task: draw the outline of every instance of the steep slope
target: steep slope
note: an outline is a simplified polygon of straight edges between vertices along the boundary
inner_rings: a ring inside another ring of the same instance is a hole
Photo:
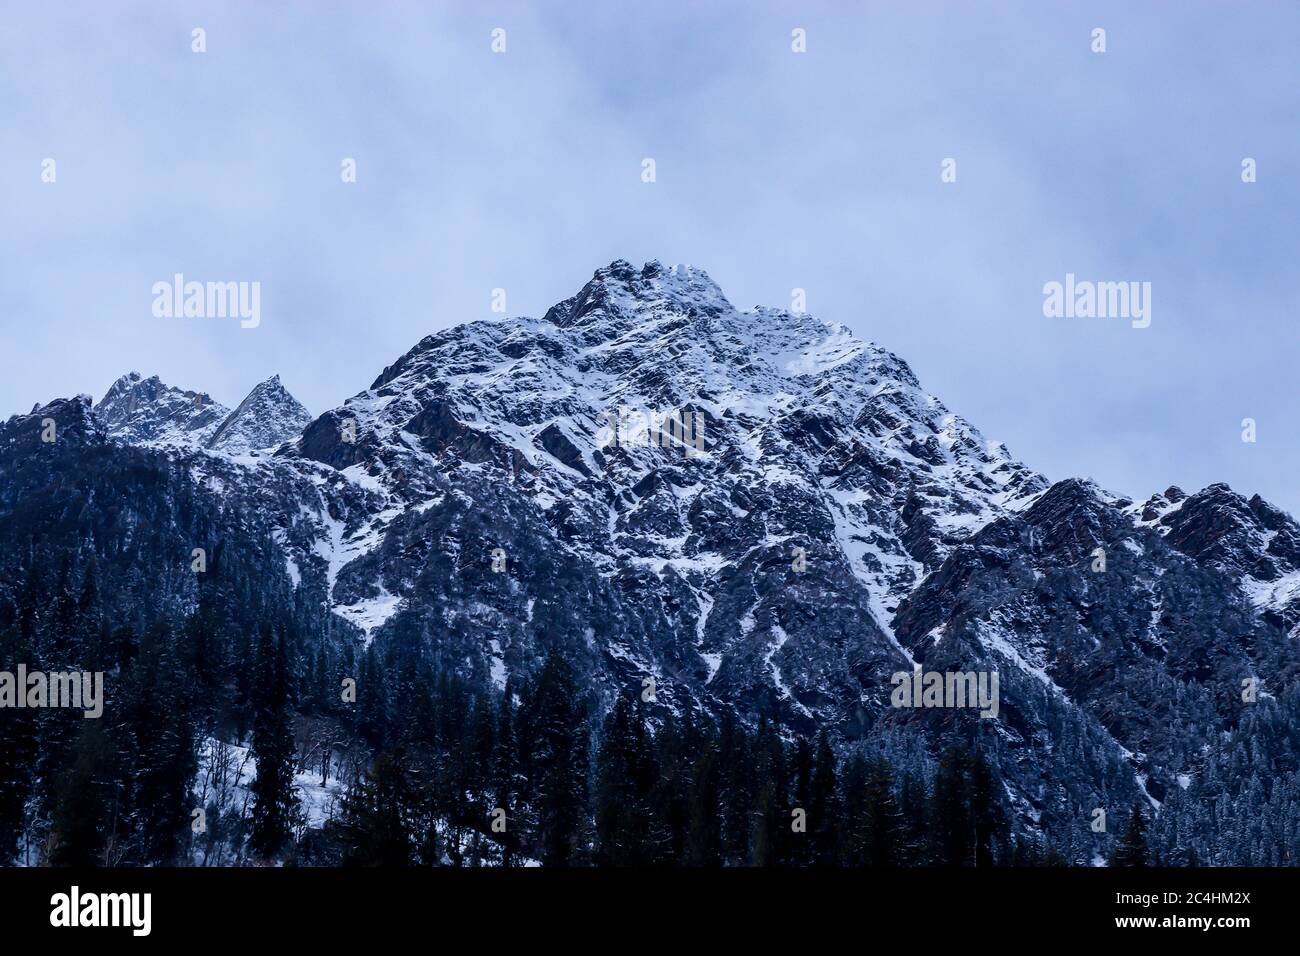
[[[526,557],[535,550],[582,567],[592,607],[613,599],[637,624],[611,636],[602,654],[626,678],[656,676],[678,694],[734,700],[810,727],[820,709],[860,733],[882,701],[880,673],[907,664],[889,629],[896,605],[958,541],[1047,484],[923,391],[900,358],[810,316],[765,310],[739,313],[701,270],[615,262],[542,318],[473,323],[430,336],[381,375],[368,391],[312,422],[296,445],[281,452],[331,465],[384,497],[378,516],[338,543],[346,549],[386,525],[385,547],[343,574],[342,598],[372,625],[404,607],[413,616],[458,601],[441,576],[422,574],[409,558],[435,515],[449,510],[448,484],[468,507],[490,516],[506,509],[527,540],[481,540],[462,573],[487,573],[495,545],[521,565],[507,577],[512,591],[464,647],[473,661],[493,642],[502,648],[496,674],[527,664],[535,628],[568,629],[587,616],[574,608],[569,622],[536,619],[556,597],[546,581],[529,582]],[[701,448],[674,439],[668,418],[682,412],[702,433]]]
[[[200,423],[179,406],[187,394],[129,375],[90,413],[77,401],[58,408],[103,456],[124,442],[167,477],[156,482],[173,499],[183,487],[209,514],[250,517],[264,577],[293,590],[296,610],[325,641],[427,648],[439,668],[496,687],[534,673],[547,653],[558,649],[605,701],[630,688],[655,687],[655,719],[689,710],[774,722],[790,734],[828,730],[843,747],[892,729],[938,746],[948,739],[980,740],[1025,826],[1077,830],[1086,844],[1089,808],[1164,800],[1214,758],[1208,741],[1224,740],[1243,720],[1242,681],[1255,681],[1264,699],[1280,698],[1297,680],[1291,630],[1300,586],[1300,525],[1277,509],[1216,484],[1191,497],[1174,488],[1139,505],[1077,479],[1049,483],[927,393],[902,359],[837,325],[775,309],[736,310],[702,270],[649,263],[639,269],[618,260],[543,316],[461,324],[427,337],[380,374],[368,389],[311,421],[275,378],[261,385],[234,411]],[[981,719],[974,709],[891,707],[892,675],[913,670],[998,672],[1001,698],[997,717]],[[0,470],[24,469],[16,445],[36,441],[39,414],[9,421],[0,434]],[[177,521],[193,539],[211,535],[187,517]]]
[[[179,621],[196,610],[201,583],[214,580],[219,572],[260,595],[236,603],[245,619],[228,623],[252,627],[273,608],[291,607],[293,589],[272,536],[275,512],[256,506],[233,508],[202,478],[183,446],[130,445],[110,435],[87,395],[68,400],[58,400],[0,423],[0,602],[34,582],[26,579],[34,553],[51,556],[50,575],[76,558],[92,561],[106,611],[114,625],[131,625],[146,616],[165,615]],[[209,576],[195,573],[192,563],[195,547],[203,550]]]
[[[138,372],[132,372],[118,379],[95,407],[95,414],[103,423],[110,438],[129,444],[144,445],[201,445],[210,439],[229,411],[205,393],[178,389],[162,383],[156,375],[145,379]]]
[[[1012,789],[1032,815],[1055,801],[1041,781],[1060,780],[1073,800],[1126,801],[1136,788],[1154,801],[1195,759],[1193,743],[1234,725],[1240,679],[1259,675],[1274,690],[1291,678],[1269,619],[1257,619],[1231,573],[1143,529],[1129,503],[1078,481],[1051,486],[926,393],[901,359],[813,317],[769,310],[738,312],[700,270],[615,262],[542,318],[473,323],[427,337],[346,405],[317,418],[281,456],[325,463],[374,495],[369,511],[315,546],[329,560],[328,592],[336,610],[375,636],[429,642],[459,668],[486,681],[529,671],[545,647],[560,645],[583,662],[592,682],[612,689],[653,679],[668,706],[729,707],[803,731],[828,726],[847,739],[870,734],[882,721],[968,736],[983,728],[965,712],[893,710],[888,703],[891,674],[918,664],[941,670],[997,669],[1003,676],[1003,710],[990,745],[1014,767]],[[1084,762],[1075,749],[1041,747],[1063,725],[1109,758]],[[699,447],[684,441],[673,415],[684,411],[703,433]],[[1098,546],[1110,554],[1105,575],[1089,573]],[[1180,721],[1155,702],[1182,698]]]
[[[276,375],[254,387],[249,394],[234,411],[229,414],[204,444],[208,449],[235,454],[243,454],[256,450],[270,448],[298,435],[311,420],[311,414],[281,385],[280,376]]]
[[[1212,564],[1237,580],[1251,600],[1271,623],[1283,628],[1293,637],[1300,635],[1300,522],[1256,495],[1248,500],[1220,482],[1189,496],[1177,488],[1168,489],[1164,494],[1151,497],[1138,519],[1163,534],[1171,546],[1201,562]]]

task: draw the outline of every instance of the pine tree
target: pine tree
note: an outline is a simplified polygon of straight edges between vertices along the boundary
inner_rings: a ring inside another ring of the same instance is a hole
[[[750,743],[744,730],[729,711],[724,712],[719,740],[719,772],[721,789],[719,794],[720,836],[722,859],[725,865],[746,865],[750,858],[751,819],[753,803],[751,788],[754,784],[751,770]]]
[[[360,718],[358,728],[367,741],[378,750],[384,750],[392,738],[393,721],[387,668],[376,643],[372,642],[367,648],[362,662],[361,673],[358,682],[358,699]]]
[[[894,794],[893,774],[889,763],[882,755],[869,762],[865,787],[869,809],[869,822],[865,852],[867,865],[879,867],[894,867],[908,863],[909,850],[905,817]]]
[[[909,766],[894,762],[893,766],[900,785],[898,792],[898,805],[902,815],[904,825],[899,843],[900,865],[921,865],[927,861],[929,837],[927,830],[929,812],[928,797],[922,773],[914,766]]]
[[[517,832],[522,821],[518,817],[517,795],[521,784],[521,778],[515,728],[514,684],[512,678],[508,678],[499,706],[496,734],[492,758],[492,784],[495,809],[504,810],[506,831],[496,836],[502,848],[502,866],[513,866],[518,842]]]
[[[33,650],[33,658],[27,662],[29,670],[41,669],[47,673],[80,669],[80,642],[76,633],[76,599],[73,594],[71,557],[64,555],[57,580],[49,597],[49,611],[43,615],[33,607],[27,619],[35,629],[23,639]],[[44,820],[51,820],[63,795],[56,792],[60,782],[69,779],[66,769],[82,732],[85,719],[71,708],[47,707],[37,712],[38,742],[34,772],[37,780],[38,814]]]
[[[808,786],[807,804],[809,817],[810,845],[809,862],[822,866],[836,865],[840,858],[840,837],[844,826],[843,813],[838,794],[835,756],[824,729],[819,735]]]
[[[1147,849],[1145,824],[1140,803],[1135,802],[1133,806],[1125,833],[1116,847],[1110,865],[1117,867],[1146,867]]]
[[[233,708],[233,692],[229,672],[228,647],[221,635],[219,625],[220,613],[216,605],[216,583],[210,575],[201,576],[199,607],[186,623],[182,655],[183,664],[193,676],[193,696],[198,718],[210,726],[216,721],[218,715],[229,713]]]
[[[992,867],[997,861],[997,851],[1005,839],[1008,825],[999,800],[993,776],[984,753],[978,746],[971,759],[968,790],[974,849],[974,865],[978,867]]]
[[[605,721],[596,760],[596,778],[594,800],[597,843],[597,863],[603,865],[628,865],[638,862],[637,845],[641,836],[636,832],[634,804],[637,798],[637,782],[635,778],[636,741],[633,734],[631,708],[626,694],[621,694]]]
[[[18,843],[25,828],[25,808],[32,788],[38,729],[35,710],[23,709],[5,709],[0,717],[0,866],[8,864],[16,853]],[[17,663],[33,661],[32,650],[17,622],[18,611],[10,602],[0,599],[0,670],[16,675]]]
[[[147,633],[125,697],[125,734],[133,768],[130,801],[139,862],[151,864],[175,864],[188,838],[191,806],[189,795],[197,768],[190,701],[180,677],[183,672],[176,646],[167,624],[160,622]]]
[[[661,729],[654,736],[650,755],[654,762],[648,798],[650,816],[659,823],[651,832],[649,842],[650,862],[655,865],[680,865],[685,857],[690,818],[691,767],[690,741],[698,742],[690,711],[686,711],[680,724],[670,709],[664,715]],[[691,749],[691,754],[698,753],[698,749]]]
[[[570,666],[557,652],[546,659],[538,677],[530,708],[530,722],[534,731],[532,764],[537,849],[544,866],[568,866],[581,862],[586,850],[585,844],[587,793],[587,740],[583,710],[578,701],[578,691]]]
[[[342,864],[352,866],[379,866],[398,867],[411,865],[415,848],[406,816],[415,799],[410,779],[402,766],[400,754],[382,754],[362,780],[350,789],[344,801],[339,828],[343,845]]]
[[[793,816],[787,781],[787,763],[784,745],[779,735],[764,720],[757,734],[753,776],[756,782],[755,796],[751,819],[750,864],[759,867],[785,865],[789,860]]]
[[[722,862],[721,826],[719,818],[721,763],[716,741],[710,733],[701,743],[699,756],[691,766],[688,796],[688,818],[684,861],[687,866],[719,866]]]
[[[50,670],[80,669],[83,649],[83,636],[78,629],[77,600],[74,594],[72,559],[66,554],[61,563],[59,575],[55,585],[49,625],[42,656]]]
[[[927,815],[928,833],[928,858],[933,865],[955,867],[969,866],[973,864],[973,828],[967,800],[967,756],[962,748],[954,744],[945,749],[940,758]]]
[[[667,864],[672,861],[672,837],[669,813],[669,794],[663,789],[665,784],[659,761],[658,743],[647,726],[644,710],[644,699],[638,695],[635,699],[633,718],[633,774],[634,786],[631,819],[635,850],[632,863],[642,866]],[[665,721],[665,733],[671,736],[671,721]]]
[[[289,716],[287,652],[283,638],[278,638],[267,624],[262,631],[258,654],[258,665],[253,702],[255,710],[252,750],[256,761],[256,775],[250,788],[253,796],[250,848],[257,857],[269,860],[281,852],[291,838],[297,804],[293,782],[293,745]]]
[[[839,798],[842,809],[843,827],[839,840],[840,852],[839,862],[848,867],[859,867],[869,865],[867,853],[870,825],[870,804],[867,792],[867,763],[861,753],[854,752],[844,761],[839,777]]]
[[[99,720],[86,720],[72,751],[70,765],[58,775],[54,786],[49,841],[49,863],[55,866],[96,866],[104,864],[103,853],[109,822],[109,783],[115,775],[112,745]]]
[[[82,669],[89,671],[109,671],[115,664],[108,655],[108,634],[98,584],[98,565],[93,552],[83,574],[83,581],[75,615],[75,627],[82,640]]]

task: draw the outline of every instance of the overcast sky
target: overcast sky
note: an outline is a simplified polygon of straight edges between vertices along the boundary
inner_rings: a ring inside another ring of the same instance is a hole
[[[1276,3],[1049,4],[612,2],[382,4],[180,3],[5,3],[0,18],[0,416],[81,391],[100,396],[116,376],[134,369],[232,404],[274,372],[315,413],[342,402],[431,330],[490,315],[492,288],[505,288],[511,314],[539,315],[614,258],[692,263],[708,270],[737,306],[789,306],[793,287],[807,289],[807,308],[901,354],[931,392],[1050,479],[1088,475],[1118,493],[1144,497],[1173,483],[1192,491],[1220,479],[1300,513],[1300,330],[1295,319],[1300,171],[1299,6]],[[261,282],[261,324],[153,317],[151,285],[180,272],[190,279]],[[1044,317],[1042,289],[1070,272],[1082,279],[1152,283],[1150,328],[1119,320]],[[1241,182],[1242,158],[1257,160],[1258,182]],[[343,158],[357,160],[357,183],[340,180]],[[1244,417],[1257,420],[1258,442],[1240,440]],[[792,29],[806,29],[807,53],[791,51]],[[656,160],[657,182],[641,182],[642,158]],[[943,159],[956,159],[957,182],[940,182]],[[207,53],[191,52],[193,28],[205,29]],[[495,27],[506,30],[506,53],[490,50]],[[1106,52],[1091,52],[1096,27],[1106,29]],[[55,159],[56,182],[42,183],[44,159]]]

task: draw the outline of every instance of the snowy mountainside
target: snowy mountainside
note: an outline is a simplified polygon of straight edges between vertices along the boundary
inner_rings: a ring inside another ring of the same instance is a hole
[[[329,640],[420,642],[450,671],[495,687],[534,672],[547,653],[558,649],[604,698],[653,678],[661,707],[773,721],[791,734],[826,730],[846,745],[889,727],[983,742],[1024,818],[1140,797],[1156,805],[1204,759],[1203,744],[1236,726],[1242,678],[1258,679],[1268,695],[1295,679],[1294,654],[1286,638],[1300,611],[1300,527],[1288,514],[1217,484],[1190,497],[1174,487],[1139,504],[1074,478],[1054,483],[1013,458],[922,387],[904,360],[832,323],[775,309],[736,310],[702,269],[617,260],[541,317],[468,322],[425,337],[353,398],[311,420],[275,378],[258,386],[234,412],[133,373],[119,381],[92,412],[76,401],[50,405],[91,448],[110,441],[161,456],[193,493],[217,501],[223,514],[246,515],[271,543],[260,568],[303,607],[314,608]],[[913,669],[998,671],[1002,697],[999,714],[890,707],[891,675]],[[0,454],[29,448],[39,410],[0,429]]]
[[[116,380],[93,410],[111,439],[127,444],[158,447],[205,448],[237,455],[272,447],[298,434],[312,418],[305,408],[285,389],[277,375],[255,386],[233,412],[204,393],[181,389],[165,384],[156,375],[146,378],[133,371]]]
[[[179,389],[162,383],[157,376],[145,378],[136,371],[118,378],[95,407],[95,412],[110,436],[125,443],[142,445],[185,444],[205,444],[229,414],[229,410],[204,393]]]
[[[276,375],[256,386],[234,411],[227,416],[205,444],[210,449],[239,454],[273,447],[290,438],[296,437],[311,420],[311,414],[281,385],[280,376]]]

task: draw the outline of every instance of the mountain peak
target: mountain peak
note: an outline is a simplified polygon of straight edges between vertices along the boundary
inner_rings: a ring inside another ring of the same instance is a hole
[[[562,328],[598,327],[610,322],[617,324],[642,317],[647,310],[659,310],[684,314],[704,314],[715,315],[735,311],[720,288],[704,270],[685,264],[665,266],[658,260],[649,260],[639,270],[626,260],[616,259],[607,266],[599,268],[579,292],[550,309],[543,318]]]
[[[157,375],[146,378],[135,370],[118,378],[94,408],[95,415],[102,422],[109,437],[130,444],[202,444],[230,411],[205,393],[179,389],[163,383]]]
[[[310,420],[309,412],[284,388],[278,373],[257,384],[234,411],[215,401],[206,393],[176,388],[165,383],[156,375],[146,377],[136,370],[118,377],[93,410],[109,437],[125,444],[195,447],[240,454],[271,447],[298,433]]]
[[[205,444],[207,448],[235,454],[243,454],[277,445],[300,432],[311,420],[311,415],[282,385],[279,375],[275,374],[255,386],[237,408],[226,417]]]

